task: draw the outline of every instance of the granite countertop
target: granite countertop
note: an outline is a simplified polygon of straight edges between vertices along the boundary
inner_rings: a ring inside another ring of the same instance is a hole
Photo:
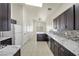
[[[0,56],[12,56],[20,49],[20,45],[9,45],[4,48],[0,49]]]
[[[0,41],[2,41],[10,38],[12,37],[0,37]]]
[[[47,33],[48,35],[49,36],[54,39],[54,40],[58,42],[67,49],[76,55],[79,56],[79,41],[74,41],[70,39],[68,39],[62,36],[51,33]]]
[[[36,32],[36,34],[47,34],[44,32]]]

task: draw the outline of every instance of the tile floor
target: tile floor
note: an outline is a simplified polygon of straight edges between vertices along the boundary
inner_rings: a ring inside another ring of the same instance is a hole
[[[30,40],[22,47],[21,51],[21,55],[24,56],[53,56],[53,55],[50,49],[47,44],[47,42],[39,42],[35,43],[31,40]]]

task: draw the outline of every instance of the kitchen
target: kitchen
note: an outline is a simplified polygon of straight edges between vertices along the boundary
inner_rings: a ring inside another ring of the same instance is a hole
[[[79,25],[78,27],[79,23],[78,17],[79,13],[79,4],[77,3],[44,3],[43,2],[42,7],[34,6],[23,3],[0,3],[0,23],[1,21],[0,26],[0,56],[79,56]]]

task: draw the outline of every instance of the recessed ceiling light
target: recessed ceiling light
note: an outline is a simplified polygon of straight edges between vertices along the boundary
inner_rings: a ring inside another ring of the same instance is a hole
[[[48,10],[52,10],[52,8],[48,8]]]

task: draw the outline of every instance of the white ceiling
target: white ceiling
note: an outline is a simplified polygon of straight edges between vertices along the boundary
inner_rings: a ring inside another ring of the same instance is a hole
[[[47,17],[49,17],[53,12],[56,12],[57,9],[59,8],[60,6],[62,6],[62,3],[43,3],[43,5],[42,8],[40,8],[40,12],[39,13],[42,13],[40,15],[41,16],[43,21],[46,21]],[[48,8],[52,8],[52,10],[49,11]],[[43,17],[43,16],[45,16]],[[44,17],[46,17],[44,18]]]
[[[61,5],[63,4],[61,3],[43,3],[43,7],[46,8],[52,8],[52,10],[54,10]]]
[[[50,13],[53,12],[51,13],[56,12],[55,10],[59,8],[62,4],[63,3],[44,3],[43,6],[47,11],[48,9],[48,13]],[[49,11],[48,8],[52,8],[53,9]]]
[[[63,3],[44,3],[43,2],[42,7],[38,7],[39,11],[39,13],[38,18],[42,18],[42,21],[46,21],[47,17],[49,18],[49,16],[55,12],[57,12],[55,11],[63,5]],[[48,8],[52,8],[53,9],[49,11]],[[25,5],[33,6],[35,5],[32,5],[27,4]],[[36,7],[37,6],[35,6],[35,7]]]

